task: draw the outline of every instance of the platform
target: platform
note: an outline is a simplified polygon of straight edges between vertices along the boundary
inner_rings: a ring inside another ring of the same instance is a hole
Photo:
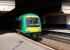
[[[49,47],[34,41],[23,36],[19,34],[15,33],[8,33],[0,35],[0,50],[56,50],[54,49]]]

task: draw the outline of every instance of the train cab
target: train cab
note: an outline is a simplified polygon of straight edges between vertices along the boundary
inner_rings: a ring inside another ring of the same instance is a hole
[[[33,35],[31,36],[36,36],[40,33],[42,29],[41,28],[41,24],[40,17],[38,15],[31,13],[27,13],[29,14],[24,14],[20,16],[19,15],[18,21],[20,21],[20,25],[19,23],[20,28],[16,29],[19,30],[17,31],[23,34],[24,35],[29,36]]]

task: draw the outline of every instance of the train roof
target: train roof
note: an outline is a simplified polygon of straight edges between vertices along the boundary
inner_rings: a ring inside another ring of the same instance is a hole
[[[38,17],[36,18],[40,17],[36,14],[32,13],[28,13],[26,14],[22,14],[21,17]]]

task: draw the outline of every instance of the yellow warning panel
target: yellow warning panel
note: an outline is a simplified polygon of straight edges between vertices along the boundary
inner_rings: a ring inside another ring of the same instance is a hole
[[[28,31],[33,32],[39,32],[40,28],[41,27],[28,27]]]

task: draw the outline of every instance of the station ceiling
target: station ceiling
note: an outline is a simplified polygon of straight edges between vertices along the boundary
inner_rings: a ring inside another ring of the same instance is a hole
[[[9,12],[12,13],[18,14],[30,12],[34,12],[39,14],[43,14],[51,12],[59,11],[61,7],[62,1],[64,0],[0,0],[1,1],[14,1],[15,3],[15,9]],[[0,11],[1,16],[3,14],[5,14],[6,10],[5,12],[3,11],[4,12]]]
[[[40,0],[16,0],[16,10],[22,13],[23,13],[24,10],[24,13],[29,12],[34,12],[40,14],[44,14],[52,12],[59,11],[61,7],[62,1],[64,0],[42,0],[44,1]]]
[[[44,0],[46,1],[38,0],[0,0],[1,1],[14,1],[15,3],[15,7],[17,7],[13,10],[15,11],[24,12],[22,11],[29,12],[33,12],[44,13],[56,11],[60,10],[61,6],[61,4],[63,0]]]

